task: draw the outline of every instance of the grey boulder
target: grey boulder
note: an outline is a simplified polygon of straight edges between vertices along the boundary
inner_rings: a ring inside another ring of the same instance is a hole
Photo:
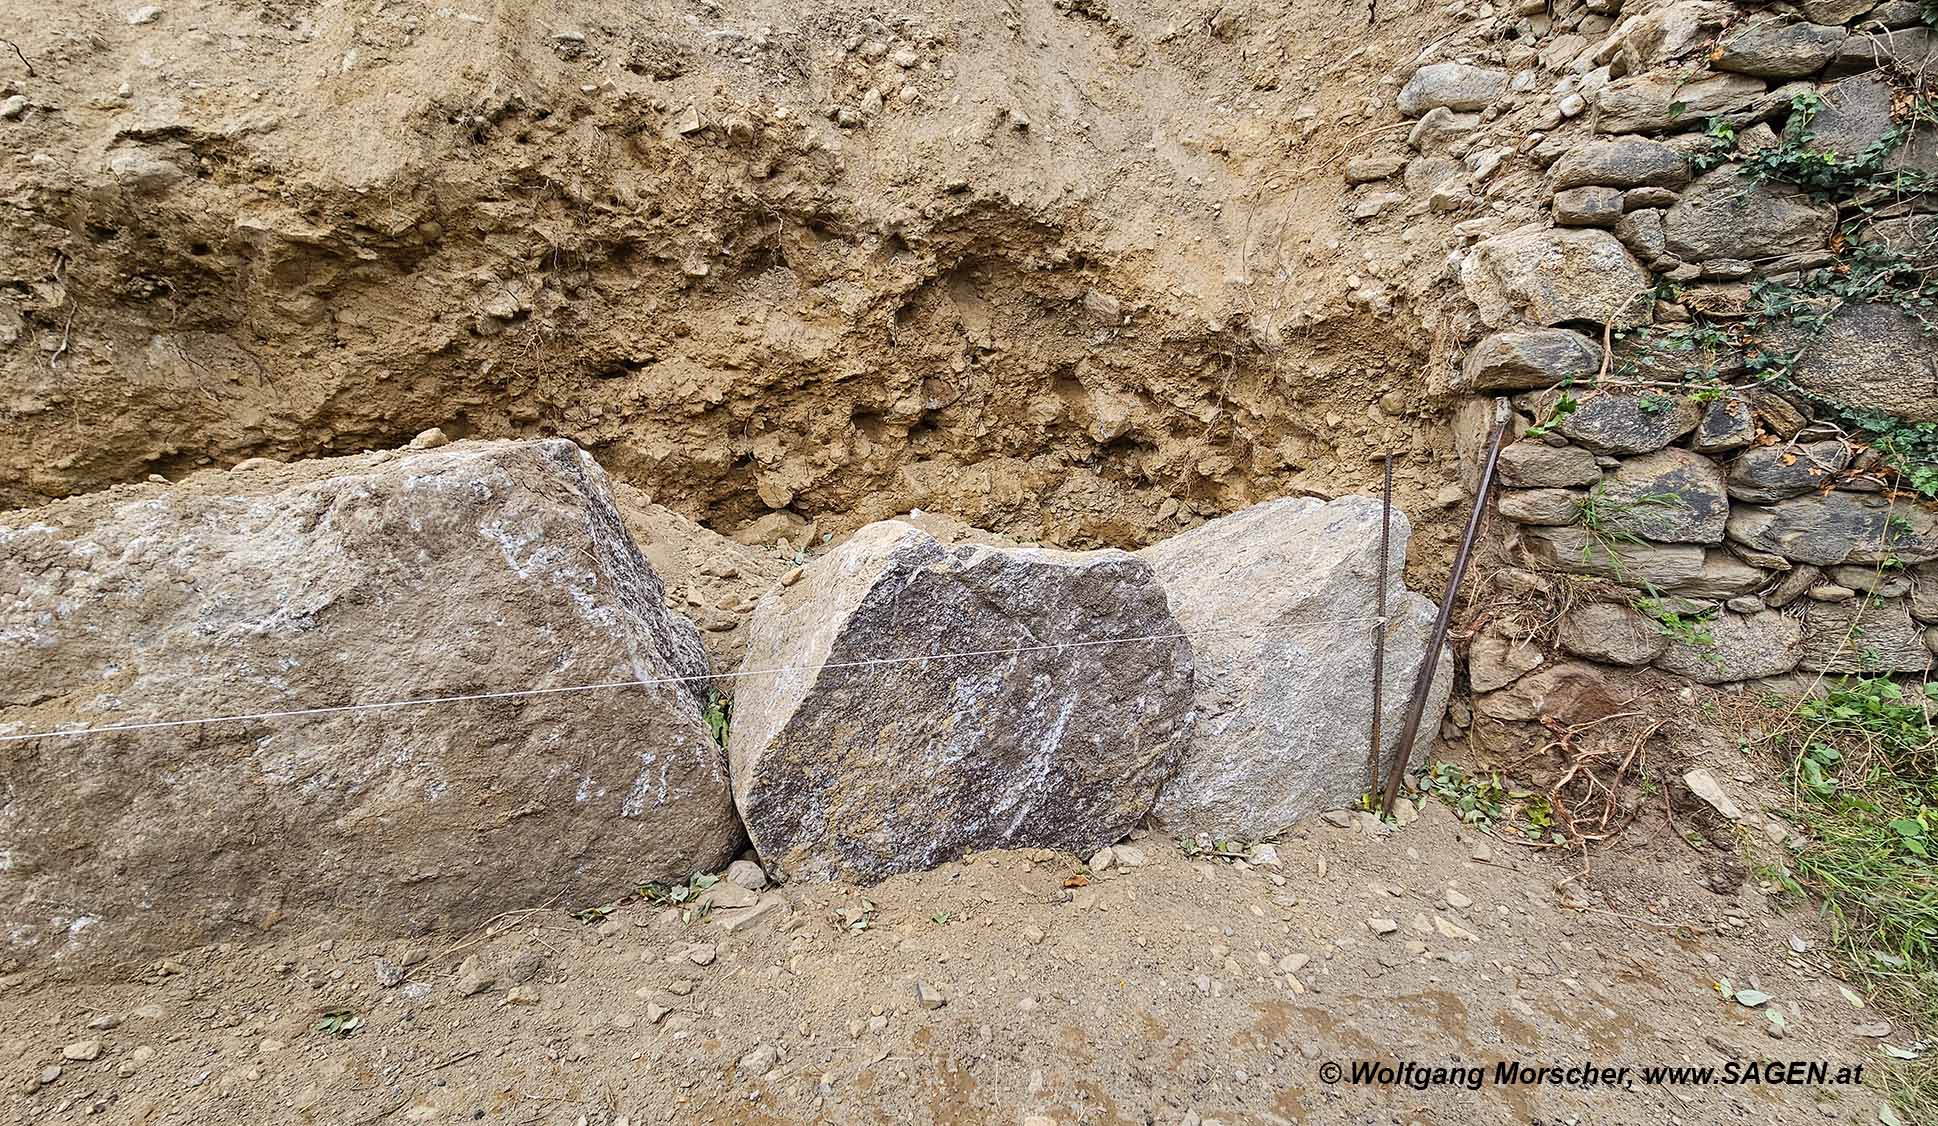
[[[1735,505],[1727,523],[1728,539],[1754,550],[1769,552],[1792,561],[1827,566],[1845,563],[1879,564],[1890,558],[1905,564],[1938,559],[1938,516],[1921,504],[1873,495],[1839,491],[1823,495],[1800,496],[1767,506]]]
[[[1714,461],[1688,450],[1669,448],[1624,460],[1594,493],[1590,504],[1602,512],[1607,530],[1660,542],[1721,544],[1729,508],[1723,472]]]
[[[1670,70],[1632,75],[1609,83],[1597,91],[1594,129],[1600,133],[1648,133],[1680,128],[1699,128],[1707,117],[1731,114],[1746,110],[1762,97],[1766,84],[1760,79],[1734,74],[1717,74],[1691,81]]]
[[[1796,668],[1803,655],[1803,622],[1775,610],[1766,610],[1747,615],[1725,612],[1705,621],[1689,623],[1690,636],[1675,636],[1656,662],[1658,668],[1704,684],[1730,683],[1787,673]]]
[[[1922,630],[1913,620],[1904,600],[1867,598],[1842,602],[1808,602],[1805,613],[1803,651],[1799,667],[1814,672],[1881,674],[1923,672],[1933,664],[1933,654],[1924,644]]]
[[[800,581],[764,594],[754,611],[729,740],[734,799],[763,862],[797,877],[874,881],[988,848],[1041,847],[1086,854],[1120,839],[1144,817],[1189,747],[1193,720],[1193,655],[1150,564],[1122,551],[1068,552],[969,545],[946,547],[910,524],[873,523],[806,569]]]
[[[1700,417],[1700,407],[1692,399],[1614,391],[1593,391],[1576,396],[1573,410],[1558,414],[1563,392],[1553,392],[1539,399],[1536,411],[1541,418],[1557,417],[1556,431],[1583,448],[1596,453],[1626,455],[1646,453],[1663,448],[1694,429]]]
[[[1888,304],[1855,304],[1840,309],[1825,324],[1821,332],[1813,333],[1792,321],[1773,324],[1765,333],[1767,346],[1774,351],[1797,353],[1791,374],[1798,386],[1816,395],[1848,407],[1897,416],[1909,422],[1938,422],[1938,335],[1927,331],[1919,319]]]
[[[569,441],[467,443],[192,477],[175,487],[138,485],[0,517],[0,695],[0,733],[614,683],[611,689],[239,721],[0,744],[0,820],[7,828],[0,898],[14,953],[83,962],[227,939],[274,926],[349,921],[390,934],[466,929],[513,907],[606,901],[650,880],[676,880],[729,861],[743,839],[731,805],[723,754],[704,723],[698,696],[710,669],[694,628],[663,608],[664,590],[621,524],[603,472]]]
[[[1824,249],[1835,227],[1838,211],[1833,205],[1814,202],[1798,188],[1776,181],[1758,179],[1734,165],[1723,166],[1697,179],[1666,212],[1665,231],[1669,251],[1689,261],[1721,259],[1750,260]]]
[[[1509,77],[1505,71],[1451,62],[1429,64],[1418,68],[1401,89],[1395,101],[1399,112],[1406,117],[1418,117],[1433,109],[1444,108],[1455,111],[1483,110],[1506,93]]]
[[[1593,453],[1583,448],[1570,446],[1554,447],[1536,440],[1525,440],[1505,446],[1501,452],[1498,470],[1504,485],[1521,488],[1562,488],[1595,484],[1602,480],[1603,473]]]
[[[1490,327],[1508,327],[1523,319],[1548,327],[1579,320],[1624,329],[1646,324],[1653,319],[1653,283],[1648,271],[1611,233],[1595,228],[1526,229],[1482,240],[1472,248],[1461,265],[1460,278],[1464,289]]]
[[[1563,153],[1550,169],[1553,185],[1558,191],[1588,186],[1605,186],[1618,188],[1653,187],[1678,188],[1689,180],[1690,173],[1686,156],[1670,145],[1640,137],[1620,137],[1588,142]]]
[[[1174,617],[1194,638],[1198,724],[1185,759],[1157,802],[1156,815],[1170,829],[1258,839],[1316,812],[1344,807],[1363,792],[1372,716],[1369,692],[1351,688],[1369,677],[1376,610],[1380,504],[1366,498],[1289,498],[1258,504],[1140,551],[1162,578]],[[1394,754],[1414,672],[1423,658],[1436,607],[1427,597],[1406,591],[1401,580],[1410,525],[1395,511],[1387,586],[1386,684],[1383,708],[1383,753]],[[1425,709],[1424,732],[1436,731],[1453,682],[1453,661],[1444,651]],[[1424,761],[1427,739],[1416,744],[1415,761]]]
[[[1738,500],[1759,504],[1770,504],[1818,490],[1848,465],[1851,455],[1850,447],[1842,441],[1828,440],[1819,442],[1760,447],[1745,451],[1731,463],[1728,476],[1728,495]]]
[[[1763,17],[1754,18],[1741,29],[1725,36],[1712,58],[1712,65],[1719,70],[1768,78],[1789,79],[1810,76],[1823,69],[1835,56],[1849,33],[1844,27],[1804,22],[1779,23]]]
[[[1604,350],[1582,333],[1557,328],[1515,330],[1494,333],[1475,344],[1466,355],[1460,389],[1478,391],[1524,390],[1550,387],[1562,382],[1586,380],[1598,374]]]
[[[1669,639],[1656,622],[1629,606],[1604,602],[1593,602],[1574,605],[1561,616],[1556,629],[1556,641],[1570,655],[1616,665],[1634,667],[1648,664],[1667,650]]]

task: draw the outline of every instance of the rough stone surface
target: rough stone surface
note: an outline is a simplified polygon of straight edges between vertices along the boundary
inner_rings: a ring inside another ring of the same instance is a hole
[[[1917,620],[1927,623],[1938,623],[1938,566],[1925,565],[1912,569],[1912,588],[1908,602],[1912,614]]]
[[[1470,647],[1468,666],[1470,685],[1474,692],[1488,692],[1504,687],[1540,666],[1544,659],[1541,649],[1530,641],[1505,637],[1488,631],[1475,637]]]
[[[1744,452],[1731,463],[1728,478],[1728,495],[1738,500],[1759,504],[1768,504],[1809,493],[1824,487],[1832,475],[1844,469],[1850,460],[1850,449],[1843,441],[1827,440],[1799,445],[1779,445],[1755,448]]]
[[[1666,231],[1663,211],[1655,207],[1625,212],[1614,224],[1613,231],[1619,241],[1642,260],[1651,263],[1661,260],[1667,253]]]
[[[1614,603],[1596,602],[1576,605],[1563,614],[1557,626],[1556,639],[1561,648],[1570,655],[1611,664],[1634,667],[1648,664],[1667,649],[1669,640],[1655,622],[1631,607]]]
[[[1463,366],[1462,389],[1480,392],[1547,388],[1562,382],[1585,380],[1600,371],[1603,349],[1586,335],[1565,329],[1533,329],[1499,332],[1482,339],[1468,351]]]
[[[1560,527],[1527,527],[1520,529],[1519,540],[1530,564],[1536,569],[1609,578],[1633,585],[1650,584],[1663,591],[1694,580],[1703,572],[1704,554],[1700,547],[1689,545],[1661,545],[1620,543],[1592,536],[1579,526]]]
[[[1663,448],[1694,429],[1701,415],[1700,406],[1688,398],[1668,400],[1659,395],[1646,396],[1634,393],[1597,391],[1576,395],[1576,409],[1561,418],[1556,430],[1579,446],[1597,453],[1628,455],[1647,453]],[[1557,392],[1544,397],[1537,408],[1541,418],[1550,417],[1561,394]]]
[[[1471,250],[1461,266],[1461,283],[1489,327],[1508,327],[1523,318],[1548,327],[1578,320],[1629,329],[1649,322],[1653,317],[1652,282],[1648,272],[1613,235],[1598,229],[1532,229],[1484,239]]]
[[[807,568],[799,582],[764,594],[754,612],[745,669],[787,669],[739,680],[729,747],[735,800],[763,863],[794,876],[872,881],[991,847],[1047,847],[1086,855],[1121,838],[1145,815],[1190,744],[1193,657],[1150,564],[1119,550],[1081,553],[966,545],[948,548],[911,524],[873,523]],[[1165,640],[854,666],[850,662],[1154,636]]]
[[[1685,83],[1674,71],[1658,71],[1631,76],[1608,83],[1597,92],[1594,128],[1598,133],[1650,133],[1676,128],[1696,128],[1708,117],[1739,112],[1751,106],[1765,91],[1764,81],[1744,75],[1718,74]]]
[[[1444,61],[1420,67],[1400,90],[1396,100],[1397,109],[1406,117],[1417,117],[1436,108],[1464,111],[1485,109],[1505,93],[1509,78],[1505,71]]]
[[[1807,603],[1801,668],[1814,672],[1853,673],[1922,672],[1932,664],[1932,653],[1923,643],[1922,630],[1912,619],[1906,601],[1896,599],[1867,599],[1837,603],[1813,602]]]
[[[1346,180],[1351,184],[1368,183],[1387,179],[1400,172],[1407,164],[1406,158],[1396,154],[1381,154],[1361,157],[1348,161],[1345,170]]]
[[[1475,709],[1481,715],[1503,721],[1530,721],[1549,719],[1565,724],[1588,722],[1615,714],[1636,691],[1625,679],[1631,675],[1583,661],[1563,661],[1524,677],[1504,689],[1475,697]]]
[[[1692,644],[1680,637],[1674,637],[1656,662],[1661,669],[1703,684],[1728,683],[1790,672],[1797,667],[1803,653],[1803,624],[1799,620],[1772,609],[1750,614],[1721,613],[1697,626],[1705,636],[1708,644]]]
[[[1798,353],[1792,376],[1803,389],[1850,407],[1893,415],[1911,422],[1938,422],[1938,334],[1927,333],[1918,319],[1886,304],[1848,305],[1831,317],[1820,333],[1812,333],[1792,322],[1777,322],[1765,333],[1770,349]]]
[[[1732,259],[1758,259],[1824,248],[1836,224],[1837,212],[1833,205],[1814,202],[1800,190],[1777,181],[1756,179],[1736,166],[1726,165],[1695,180],[1667,212],[1664,224],[1669,251],[1687,260]]]
[[[1938,37],[1934,37],[1931,29],[1919,27],[1866,34],[1853,34],[1844,40],[1825,71],[1826,77],[1839,77],[1894,65],[1913,72],[1921,70],[1938,47]]]
[[[1329,502],[1293,497],[1259,504],[1166,540],[1139,553],[1157,569],[1178,625],[1195,634],[1197,727],[1183,762],[1158,799],[1156,816],[1169,827],[1259,839],[1319,811],[1341,808],[1363,791],[1367,732],[1372,728],[1367,695],[1338,691],[1371,664],[1372,627],[1335,623],[1370,616],[1376,607],[1380,504],[1365,497],[1346,497]],[[1410,525],[1395,511],[1389,571],[1387,669],[1417,669],[1437,610],[1429,598],[1404,590],[1401,579]],[[1425,710],[1425,731],[1436,731],[1453,683],[1452,655],[1444,653]],[[1385,754],[1394,754],[1405,710],[1404,691],[1385,695]]]
[[[1529,440],[1506,445],[1501,452],[1497,471],[1504,485],[1521,488],[1562,488],[1595,484],[1602,480],[1603,472],[1591,451],[1578,447],[1552,447],[1540,442]]]
[[[1700,46],[1708,42],[1715,31],[1736,16],[1733,5],[1712,0],[1676,0],[1625,22],[1619,33],[1622,59],[1629,73],[1638,73],[1693,53]]]
[[[1594,185],[1622,188],[1651,187],[1678,188],[1689,180],[1690,174],[1686,156],[1670,145],[1640,137],[1622,137],[1613,139],[1592,141],[1567,150],[1556,161],[1550,170],[1553,185],[1558,191]]]
[[[1555,223],[1561,226],[1613,228],[1624,214],[1623,193],[1617,188],[1589,186],[1558,191],[1552,201],[1552,212]]]
[[[1555,526],[1575,523],[1589,494],[1580,491],[1563,489],[1506,489],[1499,495],[1497,509],[1502,517],[1523,524]]]
[[[1694,576],[1662,587],[1664,593],[1693,597],[1724,599],[1751,593],[1767,583],[1769,574],[1727,551],[1718,549],[1706,552],[1701,566]]]
[[[1624,460],[1596,491],[1595,502],[1609,530],[1659,542],[1721,544],[1729,506],[1723,471],[1715,461],[1687,450],[1671,448]]]
[[[1766,17],[1753,18],[1741,28],[1724,37],[1711,61],[1715,69],[1767,78],[1790,79],[1813,75],[1830,62],[1849,33],[1844,27],[1804,22],[1778,23]]]
[[[0,733],[705,674],[708,662],[694,629],[662,608],[663,588],[620,523],[603,472],[569,441],[473,443],[196,476],[176,486],[134,486],[0,517],[0,665]],[[676,879],[726,862],[741,842],[723,764],[691,687],[661,683],[634,689],[155,730],[0,745],[7,837],[0,887],[13,953],[82,960],[191,945],[289,920],[352,919],[384,930],[463,929],[503,910],[550,901],[601,902],[647,879]]]
[[[1712,402],[1705,408],[1696,428],[1690,437],[1690,447],[1698,452],[1712,454],[1723,453],[1742,448],[1754,441],[1757,431],[1755,415],[1747,400],[1735,394],[1729,394]]]
[[[1890,557],[1907,564],[1938,559],[1938,517],[1927,507],[1906,501],[1893,502],[1880,496],[1839,491],[1823,496],[1801,496],[1768,506],[1735,505],[1726,530],[1732,541],[1798,562],[1827,566],[1844,563],[1879,563]]]

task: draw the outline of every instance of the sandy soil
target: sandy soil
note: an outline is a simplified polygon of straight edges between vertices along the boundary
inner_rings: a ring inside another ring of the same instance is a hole
[[[1715,879],[1714,860],[1644,823],[1590,859],[1538,850],[1465,827],[1433,801],[1400,830],[1368,832],[1357,815],[1338,814],[1278,843],[1276,865],[1192,858],[1155,833],[1131,843],[1147,863],[1088,873],[1067,856],[996,852],[866,889],[821,885],[774,888],[762,918],[728,928],[747,908],[683,920],[679,910],[639,902],[581,921],[563,904],[506,917],[485,934],[388,943],[331,929],[192,951],[94,983],[64,983],[16,974],[0,996],[0,1061],[18,1122],[750,1122],[1090,1123],[1463,1122],[1655,1123],[1872,1121],[1876,1098],[1854,1086],[1649,1086],[1496,1085],[1495,1064],[1648,1066],[1779,1059],[1875,1064],[1877,1042],[1854,1033],[1875,1015],[1850,1003],[1815,958],[1810,920],[1779,912],[1755,888]],[[1361,1059],[1488,1067],[1481,1089],[1328,1085],[1322,1067]],[[1766,1014],[1721,998],[1715,980],[1768,991],[1787,1028],[1777,1040]],[[317,1029],[329,1012],[356,1015],[347,1036]],[[63,1048],[94,1040],[98,1058],[62,1060]],[[460,982],[490,974],[494,987],[463,997]]]

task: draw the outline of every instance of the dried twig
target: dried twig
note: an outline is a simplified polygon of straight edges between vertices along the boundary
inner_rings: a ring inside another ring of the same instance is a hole
[[[37,72],[16,43],[10,39],[0,38],[0,44],[5,44],[19,60],[25,69],[28,77],[38,77]]]

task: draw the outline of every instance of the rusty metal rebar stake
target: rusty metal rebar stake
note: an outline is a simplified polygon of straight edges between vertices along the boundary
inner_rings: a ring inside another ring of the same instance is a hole
[[[1392,506],[1393,455],[1387,452],[1383,459],[1382,524],[1378,570],[1372,675],[1372,719],[1367,764],[1367,792],[1369,796],[1380,787],[1380,755],[1382,740],[1383,676],[1388,610],[1387,590],[1389,574],[1390,530]]]
[[[1483,519],[1504,438],[1512,418],[1511,412],[1499,411],[1500,415],[1490,441],[1488,453],[1464,535],[1453,565],[1426,652],[1422,657],[1396,753],[1389,766],[1381,806],[1382,817],[1391,815],[1408,759],[1417,736],[1424,708],[1449,628],[1454,602]]]

